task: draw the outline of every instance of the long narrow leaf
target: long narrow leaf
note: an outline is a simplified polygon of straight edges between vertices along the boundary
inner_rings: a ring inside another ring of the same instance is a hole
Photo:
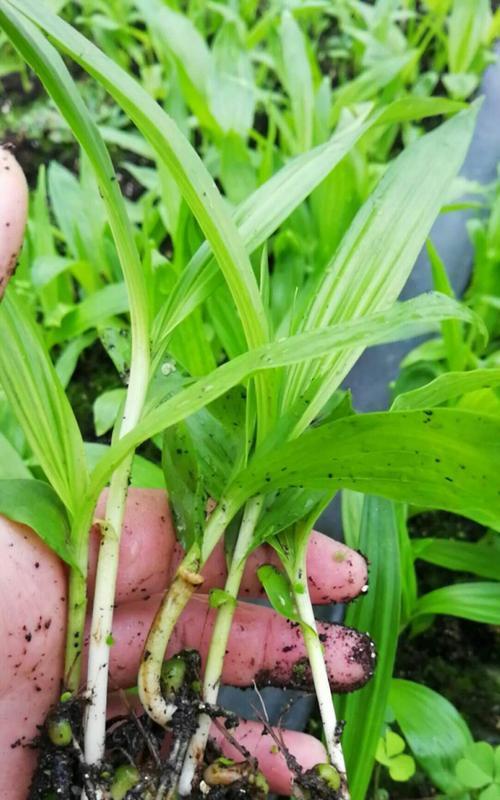
[[[463,618],[492,625],[500,625],[500,582],[479,582],[459,583],[437,589],[419,598],[415,607],[413,619],[421,615],[444,614]]]
[[[481,577],[493,580],[500,580],[500,549],[481,542],[474,543],[455,540],[425,538],[412,541],[412,546],[414,558],[452,570],[471,573]]]
[[[61,50],[69,55],[103,85],[128,114],[172,174],[211,246],[232,293],[250,345],[256,347],[265,341],[267,334],[267,323],[256,280],[242,241],[213,180],[199,157],[173,121],[138,83],[82,35],[61,19],[31,0],[5,0],[10,9],[17,8],[46,31]]]
[[[342,739],[343,748],[347,763],[352,800],[364,800],[374,764],[376,747],[381,734],[387,706],[398,639],[401,597],[398,525],[405,525],[402,511],[389,501],[374,497],[366,497],[364,501],[359,546],[370,562],[370,592],[362,601],[348,607],[345,621],[347,625],[370,634],[377,648],[377,663],[375,673],[371,681],[359,691],[339,699],[339,717],[346,720],[346,727]]]
[[[255,458],[228,492],[237,495],[240,502],[260,491],[305,486],[316,489],[349,488],[405,502],[453,511],[500,530],[500,500],[498,480],[500,473],[500,419],[460,410],[439,408],[434,410],[376,413],[345,417],[333,423],[309,430],[297,439]]]
[[[86,485],[87,469],[82,440],[78,426],[55,369],[45,349],[34,324],[14,291],[9,290],[0,307],[0,382],[7,396],[10,405],[21,425],[35,458],[67,509],[72,512]]]
[[[104,485],[110,472],[121,462],[128,452],[147,439],[188,416],[214,400],[232,387],[243,382],[256,371],[284,366],[350,346],[355,342],[367,346],[410,336],[449,316],[474,321],[474,316],[464,307],[449,298],[429,295],[395,306],[391,310],[357,321],[296,336],[247,353],[232,360],[165,402],[149,413],[133,432],[116,444],[95,472],[94,481],[97,486]]]
[[[438,377],[427,385],[400,395],[396,398],[392,406],[393,410],[400,410],[424,408],[441,404],[449,400],[470,392],[500,386],[500,369],[478,369],[465,372],[449,372]]]
[[[459,170],[468,148],[474,127],[478,106],[459,114],[405,150],[389,167],[374,192],[358,213],[332,261],[321,277],[319,284],[311,289],[311,298],[299,329],[307,330],[347,320],[388,307],[396,300],[406,281],[444,200],[451,180]],[[331,380],[324,382],[316,400],[312,402],[302,422],[303,427],[314,417],[325,401],[328,394],[335,389],[361,354],[362,348],[354,347],[351,351],[318,361],[299,365],[288,373],[282,406],[287,409],[318,374],[328,372]]]
[[[412,104],[405,100],[396,101],[386,108],[375,111],[365,122],[363,117],[333,136],[329,141],[292,160],[235,209],[234,219],[248,251],[252,252],[259,247],[321,182],[367,132],[376,126],[441,114],[453,113],[462,108],[461,104],[442,99],[430,98],[412,99]],[[204,243],[190,261],[155,323],[154,333],[157,347],[161,348],[165,338],[190,312],[200,304],[220,285],[221,277],[215,263],[208,243]]]

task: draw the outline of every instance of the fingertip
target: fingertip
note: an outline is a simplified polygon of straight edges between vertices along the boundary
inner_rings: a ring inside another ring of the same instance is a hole
[[[367,561],[361,553],[353,550],[344,544],[322,534],[314,531],[310,537],[307,556],[307,567],[313,602],[317,603],[348,602],[355,598],[364,591],[368,581],[368,568]]]

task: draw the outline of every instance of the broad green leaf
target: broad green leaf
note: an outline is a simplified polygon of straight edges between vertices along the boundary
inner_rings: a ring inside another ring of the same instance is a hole
[[[340,488],[348,488],[414,504],[453,511],[500,530],[500,508],[497,481],[500,470],[500,421],[493,417],[448,409],[435,409],[412,412],[384,412],[345,417],[333,423],[309,430],[301,436],[261,456],[257,454],[247,469],[240,474],[229,491],[242,502],[257,492],[292,487],[334,490]]]
[[[291,585],[287,576],[272,565],[267,564],[258,568],[257,573],[260,581],[273,608],[281,615],[290,620],[297,622],[299,618],[294,599]]]
[[[474,543],[433,538],[412,540],[413,557],[451,570],[472,573],[481,577],[493,580],[500,580],[500,551],[496,548],[480,542]]]
[[[310,292],[310,300],[298,326],[300,330],[310,330],[345,321],[392,306],[403,287],[443,202],[451,180],[459,170],[466,153],[474,127],[478,106],[457,115],[407,148],[388,168],[375,190],[358,213],[332,260]],[[318,374],[328,373],[329,379],[324,381],[315,401],[311,403],[300,427],[305,428],[362,353],[362,347],[354,347],[344,353],[299,365],[287,374],[282,405],[287,408]]]
[[[38,480],[30,479],[1,479],[0,484],[0,514],[16,522],[26,525],[34,530],[47,545],[53,551],[69,565],[76,566],[70,546],[70,524],[66,510],[55,492],[48,484]]]
[[[93,412],[95,432],[97,436],[101,436],[108,432],[115,424],[119,412],[125,400],[126,392],[126,388],[117,388],[103,393],[97,397],[93,405]]]
[[[123,282],[107,286],[93,293],[65,315],[61,322],[60,328],[51,335],[52,344],[56,344],[79,335],[90,329],[107,323],[112,316],[129,312],[129,305],[126,286]]]
[[[419,598],[414,609],[413,620],[422,615],[444,614],[463,618],[492,625],[500,625],[500,582],[479,582],[459,583],[437,589]]]
[[[394,410],[419,409],[436,406],[470,392],[500,386],[500,369],[478,369],[465,372],[449,372],[438,377],[433,381],[418,389],[398,395],[391,406]]]
[[[394,679],[390,685],[389,704],[404,735],[416,759],[438,788],[449,794],[459,793],[463,788],[455,773],[455,764],[472,742],[472,736],[465,722],[454,706],[441,695],[425,686],[406,680]]]
[[[74,414],[34,323],[30,318],[22,302],[11,289],[4,298],[0,307],[0,383],[21,426],[36,460],[43,470],[51,484],[70,513],[83,494],[87,483],[87,470],[82,440]]]
[[[370,561],[369,590],[361,602],[348,606],[345,623],[363,632],[368,632],[373,639],[377,650],[377,665],[374,675],[368,684],[357,692],[335,699],[340,718],[346,719],[347,724],[342,739],[348,770],[352,800],[364,800],[371,776],[378,742],[381,735],[391,681],[398,638],[400,613],[399,526],[405,525],[403,511],[389,501],[367,495],[364,500],[358,546]]]

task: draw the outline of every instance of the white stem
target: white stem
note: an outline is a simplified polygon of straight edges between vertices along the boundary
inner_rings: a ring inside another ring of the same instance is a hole
[[[337,719],[322,645],[318,636],[314,612],[307,586],[307,575],[304,557],[292,583],[294,586],[301,585],[303,591],[295,591],[294,595],[299,616],[303,623],[302,630],[309,661],[322,722],[327,751],[331,764],[336,767],[342,779],[341,794],[342,800],[349,800],[349,792],[347,783],[346,766],[341,744],[336,732],[337,726]]]
[[[208,704],[214,705],[217,701],[225,655],[240,586],[249,549],[254,532],[262,508],[263,496],[256,496],[247,502],[224,590],[231,597],[219,608],[213,632],[205,670],[203,689],[203,699]],[[193,780],[198,767],[202,761],[208,739],[211,719],[207,714],[200,714],[198,721],[198,727],[190,742],[179,782],[179,793],[181,797],[191,795]]]
[[[166,592],[152,624],[149,632],[139,670],[138,679],[139,697],[144,708],[150,717],[161,726],[166,727],[176,710],[174,703],[167,703],[161,692],[161,671],[168,642],[179,617],[195,590],[204,580],[198,573],[200,562],[200,554],[198,545],[193,545],[188,551],[178,568],[174,579]]]
[[[88,702],[86,706],[84,722],[84,751],[86,764],[98,764],[104,756],[108,678],[113,617],[121,535],[129,479],[133,458],[131,454],[113,474],[108,495],[97,568],[90,636],[87,681]],[[136,341],[136,349],[133,353],[129,387],[119,433],[121,438],[135,427],[141,416],[147,390],[149,370],[149,357],[147,341]]]

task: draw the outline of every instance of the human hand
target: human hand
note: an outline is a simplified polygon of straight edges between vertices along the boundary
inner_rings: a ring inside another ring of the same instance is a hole
[[[61,690],[66,608],[66,568],[29,528],[0,517],[0,552],[2,575],[0,594],[3,646],[0,656],[0,797],[4,800],[25,800],[37,753],[27,747]],[[122,542],[111,655],[110,688],[116,690],[134,686],[147,631],[158,607],[162,593],[181,558],[181,548],[177,542],[165,493],[158,490],[131,489],[128,496]],[[293,684],[293,664],[306,656],[300,631],[268,608],[241,602],[236,611],[222,678],[227,685],[250,686],[256,677],[280,686]],[[320,534],[312,534],[308,554],[309,587],[314,604],[350,600],[360,593],[367,580],[366,564],[362,556]],[[358,687],[366,681],[372,669],[372,647],[368,637],[338,625],[319,623],[333,690],[347,691]],[[208,651],[215,613],[208,605],[207,590],[225,583],[225,561],[222,547],[217,548],[203,571],[205,582],[180,619],[170,643],[167,656],[187,647],[199,649],[203,659]],[[256,756],[273,792],[290,794],[292,776],[283,758],[258,722],[246,722],[234,731],[235,738]],[[285,744],[305,770],[327,759],[322,744],[304,733],[282,731]],[[248,559],[240,595],[248,600],[264,595],[256,574],[258,565],[275,561],[271,548],[261,548]],[[92,532],[90,559],[90,589],[92,593],[99,538],[97,529]],[[241,759],[215,729],[212,734],[226,755]],[[104,502],[102,497],[95,516],[103,516]]]

